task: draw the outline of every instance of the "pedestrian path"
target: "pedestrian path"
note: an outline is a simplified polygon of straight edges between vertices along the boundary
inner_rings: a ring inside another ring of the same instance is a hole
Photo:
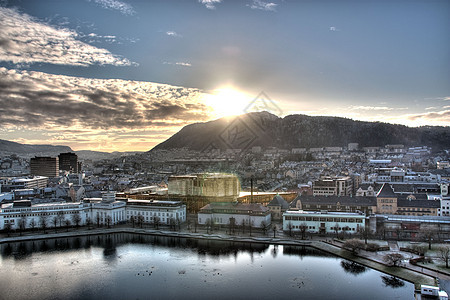
[[[388,243],[388,247],[389,246],[391,251],[399,251],[399,249],[397,241],[389,241]]]

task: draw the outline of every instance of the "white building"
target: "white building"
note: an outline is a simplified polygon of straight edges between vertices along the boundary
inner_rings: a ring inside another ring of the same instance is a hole
[[[45,188],[47,185],[48,181],[48,177],[42,176],[33,176],[35,177],[30,177],[14,178],[8,182],[10,183],[6,184],[9,185],[11,190],[15,189],[19,189],[40,188]]]
[[[45,219],[46,228],[55,227],[66,226],[66,220],[71,225],[86,225],[88,221],[92,224],[105,225],[112,225],[130,221],[131,217],[137,217],[142,214],[144,223],[152,223],[155,217],[159,217],[159,224],[170,224],[171,219],[181,223],[186,222],[186,206],[178,201],[140,200],[129,199],[127,202],[116,200],[115,196],[115,192],[107,192],[102,195],[102,198],[85,198],[82,202],[66,203],[57,202],[37,204],[32,205],[31,200],[14,201],[13,203],[3,204],[0,210],[0,230],[4,229],[6,224],[11,224],[11,229],[20,229],[20,221],[24,223],[25,228],[42,228],[42,223]]]
[[[366,218],[364,214],[339,212],[315,212],[299,210],[288,210],[283,215],[283,230],[287,231],[290,229],[294,231],[299,231],[302,225],[307,225],[307,232],[316,233],[336,233],[336,226],[338,232],[344,231],[351,234],[357,233],[360,228],[365,228],[365,224]]]
[[[10,224],[12,229],[19,229],[21,221],[23,222],[25,228],[42,228],[42,222],[45,221],[46,227],[54,227],[55,218],[57,226],[65,226],[66,220],[72,224],[74,223],[75,219],[79,217],[79,226],[86,223],[86,219],[89,215],[89,205],[82,203],[63,203],[57,202],[32,205],[30,200],[21,200],[19,201],[14,201],[13,203],[3,204],[0,211],[0,229],[4,229],[6,224]],[[78,217],[74,217],[76,214]]]
[[[126,219],[131,222],[131,217],[136,218],[140,216],[144,217],[143,222],[146,223],[154,223],[156,217],[160,225],[161,224],[170,225],[171,220],[177,222],[182,223],[186,221],[186,206],[180,201],[172,201],[150,200],[144,200],[128,199],[126,210]]]
[[[247,204],[235,202],[213,202],[201,208],[198,214],[198,224],[204,225],[211,221],[218,225],[228,225],[234,222],[235,225],[240,225],[245,224],[245,226],[251,226],[255,228],[261,228],[263,225],[267,227],[271,224],[271,214],[268,208],[256,203]]]
[[[90,219],[92,223],[102,225],[114,225],[120,223],[126,222],[126,202],[116,200],[115,192],[106,192],[102,194],[102,198],[95,198],[85,199],[85,202],[89,202],[90,214]]]

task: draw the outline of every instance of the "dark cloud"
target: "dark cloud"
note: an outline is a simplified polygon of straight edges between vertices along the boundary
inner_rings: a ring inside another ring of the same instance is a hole
[[[0,68],[0,125],[4,126],[43,127],[57,128],[76,127],[106,130],[113,129],[129,130],[156,127],[163,127],[178,126],[208,118],[207,107],[201,103],[202,93],[195,89],[189,89],[145,82],[136,82],[121,80],[111,80],[89,79],[48,74],[37,72],[16,71]]]

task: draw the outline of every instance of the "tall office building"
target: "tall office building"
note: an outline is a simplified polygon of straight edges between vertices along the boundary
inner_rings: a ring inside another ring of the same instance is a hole
[[[35,157],[30,159],[30,171],[31,175],[40,176],[52,177],[56,177],[59,176],[59,161],[58,157]]]
[[[59,169],[62,170],[66,171],[70,171],[74,173],[78,173],[80,171],[79,168],[78,158],[76,154],[68,152],[69,153],[63,153],[59,154]]]

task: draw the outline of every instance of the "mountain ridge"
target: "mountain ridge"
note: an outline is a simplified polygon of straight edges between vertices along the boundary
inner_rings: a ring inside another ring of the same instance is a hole
[[[167,140],[154,147],[149,151],[166,149],[185,148],[201,151],[208,151],[214,149],[247,149],[252,146],[275,147],[282,149],[326,147],[345,147],[350,143],[358,143],[360,147],[381,146],[388,144],[402,144],[406,146],[430,146],[435,150],[450,149],[450,127],[436,126],[409,127],[404,125],[376,122],[360,121],[341,117],[319,116],[312,116],[296,114],[286,116],[282,118],[267,112],[253,112],[247,114],[219,119],[202,123],[195,123],[187,125]]]

